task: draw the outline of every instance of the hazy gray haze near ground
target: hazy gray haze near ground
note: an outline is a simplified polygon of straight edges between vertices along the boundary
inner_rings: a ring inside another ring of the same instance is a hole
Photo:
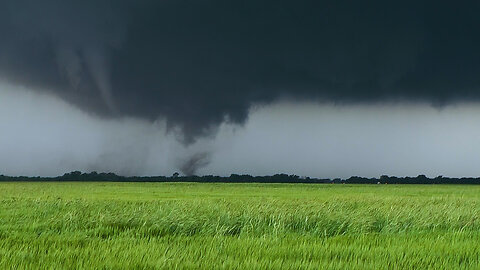
[[[281,172],[322,177],[377,176],[381,174],[404,175],[416,175],[422,173],[432,176],[475,176],[480,174],[478,163],[480,130],[478,117],[480,110],[478,104],[462,104],[438,109],[425,104],[395,104],[342,106],[327,104],[279,101],[267,106],[253,106],[250,110],[250,115],[244,126],[223,123],[215,135],[199,139],[194,143],[186,146],[177,140],[175,133],[166,133],[165,123],[161,120],[154,122],[132,118],[103,119],[87,113],[53,96],[2,83],[0,89],[0,173],[12,175],[57,175],[72,170],[113,172],[126,175],[169,175],[183,168],[187,173],[228,175],[232,173],[247,173],[256,175],[271,174]]]

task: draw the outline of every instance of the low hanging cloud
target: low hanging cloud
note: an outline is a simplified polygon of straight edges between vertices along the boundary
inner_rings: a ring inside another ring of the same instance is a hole
[[[185,142],[191,142],[215,129],[221,122],[245,123],[251,104],[267,104],[279,98],[289,98],[293,100],[319,100],[341,104],[376,103],[396,100],[425,102],[436,106],[480,99],[479,2],[469,1],[454,4],[425,1],[271,1],[222,1],[218,0],[192,1],[75,0],[71,1],[51,0],[40,1],[18,0],[0,2],[0,78],[16,85],[22,85],[34,90],[52,93],[84,110],[103,117],[117,118],[132,117],[153,121],[164,118],[167,129],[180,129]]]

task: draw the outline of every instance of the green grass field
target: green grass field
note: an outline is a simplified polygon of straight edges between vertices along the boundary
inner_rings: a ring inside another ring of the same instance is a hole
[[[303,269],[480,269],[480,186],[422,185],[354,185],[254,184],[148,183],[83,183],[75,182],[53,183],[4,183],[0,184],[0,269],[62,269],[69,268],[100,269]]]

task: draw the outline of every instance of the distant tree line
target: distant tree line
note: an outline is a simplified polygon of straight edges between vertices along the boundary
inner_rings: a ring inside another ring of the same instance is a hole
[[[64,181],[109,182],[194,182],[217,183],[296,183],[319,184],[480,184],[480,177],[474,178],[453,178],[440,176],[433,178],[429,178],[424,175],[419,175],[416,177],[399,177],[383,175],[378,178],[370,178],[354,176],[347,179],[342,179],[338,178],[332,179],[325,179],[306,177],[301,177],[297,175],[279,174],[268,176],[259,176],[232,174],[226,177],[222,176],[207,175],[203,176],[180,176],[177,172],[171,176],[132,176],[128,177],[124,176],[120,176],[113,173],[96,173],[98,172],[84,173],[76,171],[55,177],[38,177],[16,176],[10,176],[0,175],[0,181]]]

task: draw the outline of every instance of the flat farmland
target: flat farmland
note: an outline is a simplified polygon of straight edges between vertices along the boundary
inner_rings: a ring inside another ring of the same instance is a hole
[[[85,182],[0,182],[0,269],[215,269],[480,269],[480,186],[466,185],[360,185],[304,184],[148,183]]]

